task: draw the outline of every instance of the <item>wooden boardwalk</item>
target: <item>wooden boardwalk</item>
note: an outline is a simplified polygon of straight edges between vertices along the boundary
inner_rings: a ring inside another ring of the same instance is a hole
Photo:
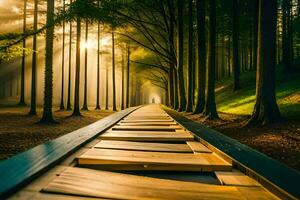
[[[10,199],[96,199],[170,199],[174,200],[197,199],[279,199],[263,187],[260,183],[239,171],[233,166],[231,161],[227,159],[210,147],[196,139],[193,134],[180,125],[173,119],[158,105],[149,105],[140,108],[125,117],[90,143],[84,146],[55,167],[14,194]]]

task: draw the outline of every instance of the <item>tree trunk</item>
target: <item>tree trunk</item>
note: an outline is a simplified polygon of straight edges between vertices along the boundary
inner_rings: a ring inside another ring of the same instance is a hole
[[[188,96],[187,101],[186,112],[192,112],[193,110],[193,77],[192,79],[193,73],[193,49],[194,51],[193,42],[193,0],[188,0],[188,34],[189,32],[188,41]]]
[[[216,50],[216,0],[210,0],[210,7],[209,28],[209,46],[208,63],[207,82],[207,86],[205,112],[204,111],[205,117],[206,115],[208,119],[213,119],[218,118],[218,115],[216,107],[215,98],[215,64],[216,58],[215,60]]]
[[[71,75],[72,65],[72,22],[70,22],[70,26],[69,41],[69,62],[68,79],[68,89],[67,106],[67,110],[71,110],[71,81],[72,73]],[[72,0],[70,0],[70,4],[72,4]]]
[[[253,64],[253,69],[256,70],[257,68],[257,56],[258,40],[258,17],[259,13],[258,15],[259,5],[259,0],[255,0],[255,5],[253,6],[255,6],[254,10],[255,8],[254,17],[254,30],[253,32],[254,36],[253,41],[254,39],[253,44],[253,59],[254,57]]]
[[[64,106],[64,73],[65,57],[65,21],[63,20],[63,31],[62,35],[63,33],[62,46],[62,66],[61,71],[62,69],[61,73],[62,71],[61,93],[60,110],[64,110],[65,109]],[[65,13],[65,0],[63,0],[63,10]]]
[[[196,114],[201,113],[204,111],[205,103],[205,98],[206,78],[206,42],[205,21],[205,0],[198,0],[196,1],[197,11],[197,23],[198,51],[198,60],[197,58],[198,64],[198,92],[197,90],[198,96],[194,112]]]
[[[178,76],[177,71],[174,67],[173,74],[174,72],[174,88],[173,86],[174,94],[174,108],[176,111],[179,107],[179,101],[178,94],[179,96],[178,91]]]
[[[178,68],[178,82],[179,102],[179,106],[178,111],[180,112],[184,110],[185,110],[186,106],[185,86],[184,79],[183,67],[184,59],[184,39],[183,14],[183,10],[184,0],[177,0],[178,10],[178,35],[178,63],[177,70]]]
[[[73,116],[79,116],[81,115],[80,111],[80,107],[79,105],[80,101],[79,96],[80,98],[80,87],[79,89],[80,83],[80,66],[81,48],[81,22],[80,18],[77,18],[77,25],[76,42],[76,64],[75,81],[75,86],[74,101],[74,105]]]
[[[23,42],[23,53],[22,57],[21,72],[21,89],[19,105],[21,106],[25,106],[26,105],[25,100],[25,72],[26,58],[26,54],[25,50],[26,46],[26,40],[24,37]],[[27,23],[27,0],[24,0],[24,6],[23,23],[23,32],[25,35]]]
[[[106,64],[106,97],[105,106],[105,110],[109,110],[108,95],[109,95],[108,92],[108,64]]]
[[[174,108],[174,75],[173,71],[174,69],[173,65],[170,65],[169,72],[168,88],[169,92],[169,103],[172,108]]]
[[[233,90],[235,91],[241,89],[239,77],[240,75],[239,50],[239,22],[238,17],[239,19],[239,14],[238,10],[239,8],[238,3],[239,5],[239,0],[233,0],[233,30],[232,28],[233,34],[233,63],[234,81]]]
[[[291,51],[290,34],[289,30],[290,16],[290,7],[289,9],[290,5],[289,0],[283,0],[282,3],[282,47],[283,51],[282,56],[282,63],[284,67],[284,71],[286,72],[290,72],[291,70]]]
[[[97,28],[98,28],[97,33],[97,87],[96,96],[97,94],[96,99],[96,106],[95,110],[101,110],[100,103],[100,38],[101,40],[100,35],[100,21],[98,21]],[[100,6],[99,3],[101,1],[98,1],[98,6]]]
[[[227,74],[229,78],[231,75],[231,36],[229,36],[228,45],[228,59]]]
[[[33,36],[33,45],[32,64],[32,71],[31,90],[31,102],[29,114],[31,115],[35,115],[37,114],[36,107],[36,77],[37,59],[37,36],[35,33]],[[33,30],[36,31],[37,31],[38,27],[38,0],[34,0],[34,13],[33,26]]]
[[[130,82],[130,46],[131,45],[127,44],[127,76],[126,91],[126,108],[129,108],[129,100],[130,86],[129,88],[130,84],[129,86]]]
[[[113,95],[113,111],[117,111],[116,104],[116,91],[115,76],[115,40],[114,29],[112,32],[112,79]]]
[[[124,100],[125,88],[125,63],[124,52],[122,49],[122,78],[121,82],[122,80],[122,84],[121,99],[121,110],[124,110],[125,104]]]
[[[261,0],[259,2],[259,33],[258,37],[259,41],[258,45],[258,65],[257,72],[256,95],[256,101],[252,117],[247,124],[265,124],[277,122],[281,119],[279,110],[276,102],[275,81],[275,75],[276,53],[276,33],[277,11],[277,1]]]
[[[40,122],[45,123],[52,123],[54,122],[52,110],[53,87],[53,48],[54,30],[54,26],[48,26],[46,30],[46,42],[45,51],[46,49],[45,56],[45,75],[44,96],[43,115]],[[53,24],[54,20],[54,11],[55,1],[53,0],[48,0],[47,3],[47,24]]]
[[[88,76],[88,21],[86,21],[85,39],[85,66],[84,83],[84,97],[82,110],[88,110],[88,106],[87,103],[88,105],[87,95],[88,89],[87,84],[88,84],[87,80]]]

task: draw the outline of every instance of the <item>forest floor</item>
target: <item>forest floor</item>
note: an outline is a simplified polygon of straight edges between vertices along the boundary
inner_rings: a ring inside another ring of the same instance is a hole
[[[93,110],[87,111],[82,111],[82,117],[68,117],[73,113],[68,111],[55,111],[54,114],[55,118],[58,123],[53,125],[43,125],[37,123],[41,117],[41,111],[40,109],[37,116],[28,116],[28,108],[24,107],[0,107],[0,160],[8,158],[14,155],[58,137],[88,125],[113,113],[110,111],[97,111]]]
[[[265,126],[257,126],[249,127],[244,125],[252,113],[255,101],[255,72],[242,73],[241,82],[242,89],[233,93],[232,86],[232,80],[222,80],[217,83],[216,96],[216,101],[220,119],[211,121],[207,120],[202,116],[186,113],[185,115],[189,118],[195,121],[198,121],[204,124],[261,152],[299,171],[300,171],[300,77],[300,73],[286,74],[278,73],[276,86],[277,100],[283,119],[281,123]]]

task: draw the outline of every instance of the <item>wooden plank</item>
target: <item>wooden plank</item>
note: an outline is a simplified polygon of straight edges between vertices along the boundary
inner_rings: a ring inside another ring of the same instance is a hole
[[[170,127],[156,126],[127,126],[123,125],[125,126],[116,126],[112,127],[112,130],[118,130],[135,131],[166,131],[175,132],[175,129],[183,129],[179,126]]]
[[[69,168],[70,169],[59,176],[46,187],[43,190],[44,192],[66,194],[80,196],[114,199],[131,199],[135,200],[140,199],[154,200],[155,199],[164,199],[181,200],[185,199],[194,200],[214,199],[231,200],[240,199],[244,200],[248,199],[249,195],[246,196],[242,193],[251,193],[245,188],[240,191],[238,187],[230,186],[218,186],[200,183],[194,183],[190,182],[161,179],[133,175],[123,174],[112,172],[92,170],[91,169]],[[277,199],[277,198],[263,190],[258,188],[254,193],[259,196],[261,200],[273,199]]]
[[[231,172],[217,171],[215,173],[220,182],[224,185],[237,186],[261,186],[258,182],[242,173],[238,171]]]
[[[165,111],[173,118],[179,123],[190,131],[194,133],[199,139],[205,141],[219,150],[231,157],[236,165],[250,173],[260,179],[260,183],[268,189],[275,193],[284,199],[300,199],[300,192],[299,187],[300,173],[277,161],[233,139],[215,130],[209,128],[199,123],[193,121],[184,117],[182,114],[170,109],[164,107]]]
[[[81,165],[115,165],[117,169],[117,164],[134,165],[146,165],[145,170],[165,170],[188,171],[226,171],[231,170],[231,165],[220,158],[214,154],[210,154],[204,153],[205,154],[179,153],[146,152],[138,151],[117,150],[105,149],[95,149],[97,148],[89,150],[82,155],[78,157],[78,163]],[[156,165],[155,169],[151,167]]]
[[[200,153],[212,153],[212,151],[206,147],[206,146],[201,143],[197,141],[190,141],[186,143],[188,144],[186,145],[189,145],[191,149],[195,152]]]
[[[187,153],[187,152],[191,153],[193,152],[191,148],[188,145],[184,144],[174,144],[160,143],[156,143],[136,142],[119,141],[109,140],[102,140],[93,147],[98,148],[114,149],[125,150],[130,150],[149,151],[168,152],[183,152]]]
[[[163,119],[161,120],[157,119],[159,120],[155,119],[131,119],[133,120],[129,119],[124,119],[120,122],[125,123],[133,123],[146,122],[150,122],[148,123],[153,122],[174,122],[174,120],[172,119]]]
[[[152,132],[132,131],[114,131],[110,132],[107,132],[101,135],[99,139],[108,140],[113,140],[132,141],[190,141],[194,140],[194,137],[190,134],[186,132]]]
[[[62,160],[65,156],[70,155],[71,152],[80,147],[99,135],[102,132],[107,129],[120,120],[125,116],[129,114],[139,107],[134,107],[113,114],[92,124],[77,130],[53,140],[40,145],[6,160],[0,161],[0,198],[7,195],[11,192],[17,188],[30,180],[38,174],[45,170],[50,168],[54,164]]]
[[[130,123],[129,121],[129,123],[121,121],[121,122],[118,123],[118,125],[120,125],[125,126],[123,125],[130,126],[167,126],[176,125],[176,123],[174,122],[140,122]]]

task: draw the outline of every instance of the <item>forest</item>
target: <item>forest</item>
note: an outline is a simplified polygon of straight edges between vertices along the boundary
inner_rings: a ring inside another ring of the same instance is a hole
[[[152,103],[160,103],[180,112],[185,116],[213,128],[282,162],[300,171],[300,2],[296,0],[112,0],[0,0],[0,152],[3,159],[35,145],[39,144],[86,125],[110,114],[130,107]]]

